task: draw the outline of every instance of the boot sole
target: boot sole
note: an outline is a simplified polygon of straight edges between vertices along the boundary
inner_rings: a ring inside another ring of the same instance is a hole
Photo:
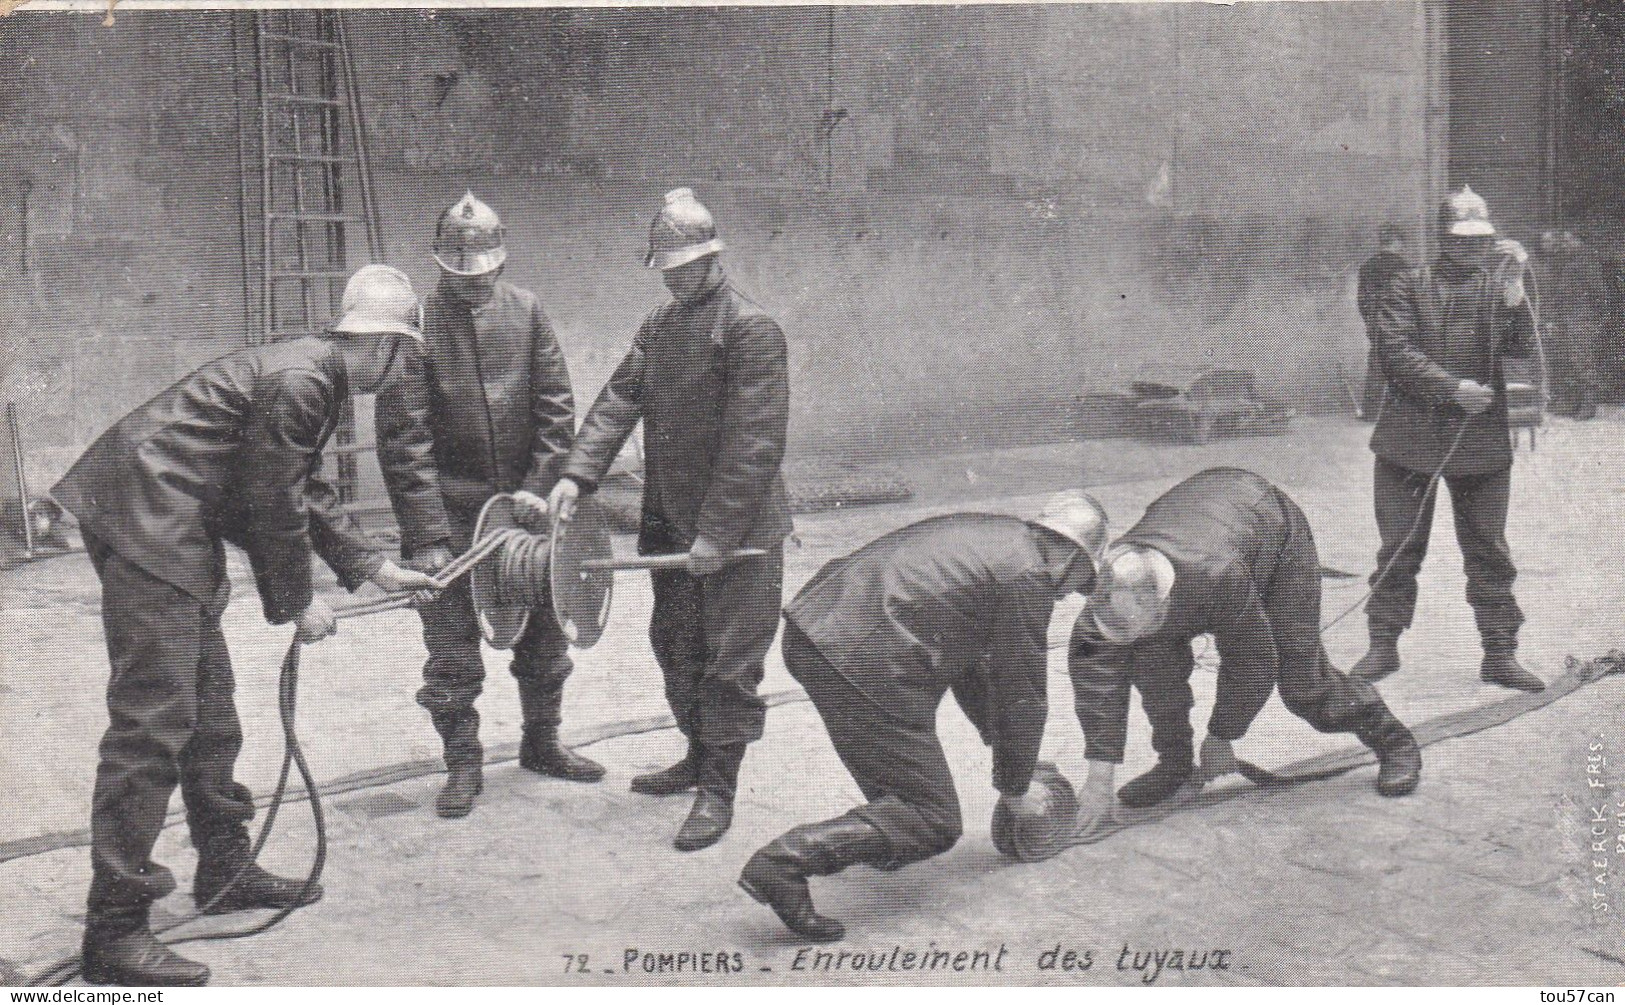
[[[204,911],[200,902],[197,906],[201,914],[212,916],[232,914],[244,911],[265,910],[284,910],[288,905],[264,903],[243,905],[217,905]],[[322,898],[318,898],[302,902],[294,907],[296,909],[311,906]]]
[[[167,986],[174,987],[200,987],[208,985],[211,974],[206,972],[198,978],[183,980],[176,980],[166,984],[155,985],[149,980],[124,979],[124,975],[117,971],[90,967],[82,967],[81,976],[89,983],[114,986],[133,987]]]
[[[674,839],[673,846],[676,850],[687,852],[699,851],[716,845],[726,836],[727,830],[723,831],[702,841],[697,841],[692,839],[685,841],[680,838]]]
[[[737,882],[739,887],[760,904],[769,907],[784,925],[798,935],[815,942],[825,943],[838,941],[844,938],[846,934],[845,930],[833,933],[813,933],[792,925],[781,915],[769,896],[762,892],[748,879],[741,877]]]
[[[524,770],[545,777],[572,782],[583,783],[595,783],[602,780],[606,772],[602,770],[589,774],[571,773],[554,771],[542,766],[521,763],[520,767]]]
[[[1482,682],[1525,693],[1542,693],[1546,687],[1544,682],[1534,682],[1539,686],[1531,686],[1527,683],[1511,680],[1507,680],[1481,675]]]

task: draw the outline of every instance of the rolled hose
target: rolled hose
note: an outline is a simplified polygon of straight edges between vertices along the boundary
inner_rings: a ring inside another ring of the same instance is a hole
[[[1022,862],[1036,862],[1052,857],[1068,846],[1076,826],[1078,803],[1074,789],[1053,763],[1041,762],[1034,770],[1031,784],[1046,787],[1051,797],[1050,811],[1041,817],[1018,818],[1008,810],[1002,800],[995,806],[990,826],[993,843],[1002,854]]]

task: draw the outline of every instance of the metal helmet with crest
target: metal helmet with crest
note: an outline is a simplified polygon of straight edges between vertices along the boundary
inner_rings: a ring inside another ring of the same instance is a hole
[[[502,266],[507,258],[504,240],[505,228],[494,210],[474,196],[470,191],[440,216],[437,222],[433,248],[434,258],[447,272],[462,276],[476,276],[488,273]]]

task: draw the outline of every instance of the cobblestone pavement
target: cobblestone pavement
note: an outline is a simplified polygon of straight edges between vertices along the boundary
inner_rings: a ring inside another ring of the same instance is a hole
[[[807,703],[778,704],[745,765],[737,825],[718,847],[685,856],[668,847],[688,801],[631,795],[627,779],[678,754],[676,733],[659,729],[600,741],[587,750],[611,769],[596,787],[538,779],[509,764],[493,767],[476,813],[453,823],[432,816],[433,774],[330,797],[327,898],[262,937],[188,947],[226,983],[988,982],[1114,984],[1625,983],[1625,819],[1598,812],[1625,799],[1625,681],[1613,677],[1500,728],[1428,748],[1422,789],[1406,800],[1379,799],[1369,769],[1293,790],[1250,793],[1027,866],[1000,859],[985,832],[992,801],[988,755],[959,711],[946,703],[940,720],[965,807],[966,836],[951,853],[891,874],[861,868],[813,884],[821,908],[849,922],[848,949],[883,967],[919,950],[986,951],[999,970],[854,973],[851,960],[811,954],[732,882],[750,851],[792,824],[842,812],[860,798]],[[956,508],[1034,513],[1048,490],[1085,481],[1125,526],[1177,477],[1217,463],[1250,467],[1283,483],[1311,517],[1326,566],[1365,576],[1375,551],[1366,427],[1338,420],[1300,420],[1288,437],[1155,449],[1121,440],[903,461],[913,502],[800,517],[786,575],[792,592],[825,560],[923,515]],[[8,641],[0,687],[1,842],[84,828],[105,673],[95,578],[81,555],[0,573],[0,627]],[[1529,613],[1522,654],[1540,675],[1556,677],[1569,653],[1587,658],[1624,644],[1618,503],[1625,483],[1619,421],[1557,422],[1517,462],[1510,536],[1521,571],[1517,592]],[[309,757],[322,779],[437,757],[437,740],[411,698],[423,650],[410,613],[345,623],[338,638],[306,652],[299,723]],[[1400,717],[1415,720],[1502,697],[1476,680],[1477,648],[1452,533],[1441,523],[1422,581],[1424,602],[1402,649],[1408,668],[1381,686]],[[650,604],[646,579],[622,577],[610,633],[578,659],[566,706],[567,740],[666,712],[643,632]],[[0,863],[0,977],[27,973],[76,948],[89,861],[73,847]],[[247,736],[240,776],[260,793],[270,790],[281,753],[273,693],[287,630],[266,628],[240,566],[241,588],[226,620]],[[1348,744],[1310,731],[1273,700],[1238,751],[1267,767]],[[1048,755],[1076,778],[1084,765],[1061,651],[1053,652]],[[486,738],[497,745],[517,738],[517,705],[499,653],[487,653]],[[292,875],[305,869],[313,837],[304,805],[289,804],[263,860]],[[156,854],[183,878],[183,890],[158,906],[161,918],[184,912],[191,853],[181,828],[167,830]],[[1364,650],[1364,618],[1356,613],[1327,635],[1333,661],[1347,667]],[[1360,599],[1362,579],[1327,579],[1327,617]],[[1142,727],[1132,740],[1125,776],[1151,763]],[[1212,697],[1212,673],[1197,673],[1198,723]],[[764,691],[792,688],[774,653]],[[1059,608],[1051,637],[1063,640],[1077,605]],[[716,952],[746,972],[717,974]]]

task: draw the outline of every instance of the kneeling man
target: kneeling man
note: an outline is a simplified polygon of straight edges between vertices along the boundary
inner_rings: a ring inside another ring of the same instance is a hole
[[[841,923],[815,913],[806,877],[830,875],[861,862],[892,869],[944,853],[962,836],[960,807],[936,727],[937,709],[949,689],[993,751],[993,781],[1008,809],[1019,818],[1045,815],[1050,801],[1043,787],[1029,787],[1047,720],[1047,628],[1057,599],[1090,588],[1106,537],[1104,512],[1091,497],[1074,492],[1056,496],[1037,521],[987,514],[945,515],[902,528],[823,568],[786,609],[782,651],[788,671],[806,690],[828,730],[837,753],[869,801],[840,817],[794,828],[755,853],[743,871],[739,884],[802,936],[824,942],[845,936]]]

